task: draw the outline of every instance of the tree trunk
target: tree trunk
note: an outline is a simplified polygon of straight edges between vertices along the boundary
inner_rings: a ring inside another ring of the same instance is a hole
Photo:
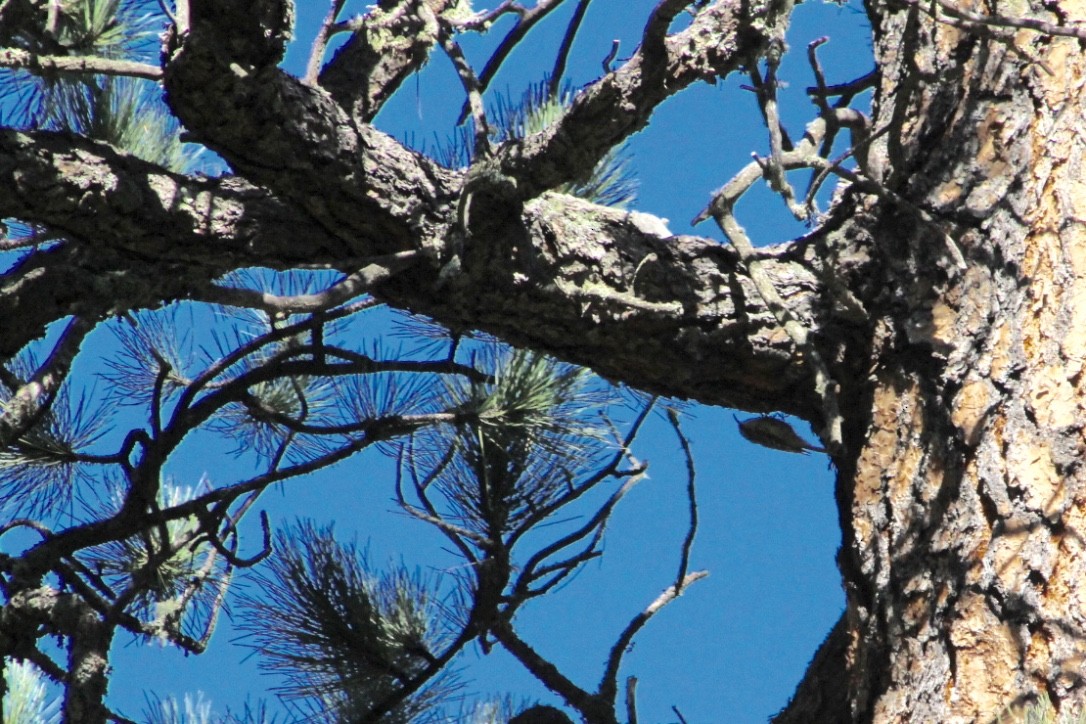
[[[844,393],[846,449],[836,488],[844,536],[840,559],[847,594],[846,635],[836,629],[807,676],[821,681],[842,665],[848,673],[848,712],[837,710],[842,701],[803,687],[781,721],[811,720],[985,722],[1046,695],[1061,712],[1081,712],[1086,704],[1086,478],[1083,422],[1086,340],[1086,190],[1083,185],[1084,61],[1080,40],[990,28],[1013,39],[1008,44],[930,20],[916,6],[872,11],[881,77],[874,128],[890,128],[875,149],[885,163],[885,183],[914,204],[932,211],[968,260],[967,270],[955,270],[938,228],[913,223],[893,204],[880,204],[867,228],[874,240],[877,276],[861,297],[871,317],[871,335],[865,380]],[[1008,14],[1060,23],[1086,20],[1081,3],[1017,4]]]

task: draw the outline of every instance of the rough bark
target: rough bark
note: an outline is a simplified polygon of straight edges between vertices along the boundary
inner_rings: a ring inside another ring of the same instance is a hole
[[[839,559],[849,606],[779,721],[992,721],[1007,707],[1045,694],[1065,712],[1084,707],[1086,536],[1082,368],[1086,353],[1086,201],[1082,178],[1086,64],[1079,40],[989,25],[935,23],[924,5],[870,2],[879,77],[869,158],[893,198],[845,194],[818,232],[763,253],[764,268],[792,314],[810,327],[817,351],[838,383],[844,435],[836,490],[844,539]],[[299,82],[275,68],[291,24],[289,3],[192,0],[191,31],[171,39],[163,60],[168,101],[193,135],[227,158],[238,175],[217,180],[180,177],[97,144],[57,134],[0,132],[0,214],[44,223],[69,237],[4,274],[0,291],[0,356],[9,356],[67,314],[102,316],[200,293],[221,273],[240,266],[324,265],[351,273],[375,255],[416,250],[422,260],[374,290],[381,299],[460,329],[484,329],[514,342],[542,349],[653,392],[758,411],[778,409],[824,423],[809,367],[763,303],[733,250],[700,238],[669,236],[653,218],[599,207],[545,190],[583,175],[611,146],[644,126],[661,100],[696,80],[725,75],[753,62],[791,10],[789,3],[712,2],[687,29],[665,39],[651,22],[641,49],[624,65],[587,88],[561,122],[541,134],[505,144],[466,173],[445,169],[364,123],[422,56],[415,43],[380,58],[376,31],[345,46],[315,86]],[[1061,24],[1086,20],[1080,4],[1020,1],[1007,14]],[[401,3],[424,27],[441,2]],[[947,232],[966,258],[966,270],[954,268]],[[921,225],[902,202],[935,218]]]
[[[840,558],[848,599],[848,717],[856,721],[992,721],[1009,707],[1047,695],[1061,712],[1081,711],[1086,698],[1084,682],[1084,509],[1082,412],[1083,308],[1082,51],[1078,40],[1010,32],[1019,50],[960,28],[931,22],[918,8],[878,5],[871,7],[882,79],[876,102],[875,128],[890,127],[877,152],[886,162],[887,182],[918,206],[935,211],[969,260],[965,273],[950,272],[934,229],[903,229],[893,208],[881,208],[868,226],[874,239],[881,293],[862,298],[873,322],[866,376],[846,413],[846,438],[853,455],[843,462],[837,488],[845,539]],[[1060,22],[1084,20],[1081,5],[1019,5],[1013,15]],[[824,677],[843,660],[832,656],[814,662],[808,678]],[[842,720],[829,704],[815,720]]]

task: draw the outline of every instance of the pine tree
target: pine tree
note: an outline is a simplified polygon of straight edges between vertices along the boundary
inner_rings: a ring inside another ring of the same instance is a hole
[[[839,559],[848,607],[777,721],[987,721],[1024,711],[1073,717],[1085,708],[1084,556],[1082,260],[1083,15],[1072,2],[1025,0],[1006,6],[901,0],[866,1],[874,70],[856,79],[827,78],[816,41],[807,48],[813,106],[803,133],[781,122],[791,1],[661,0],[647,7],[639,46],[604,57],[599,78],[573,92],[561,83],[589,0],[576,2],[545,81],[496,101],[495,74],[561,0],[473,9],[465,0],[382,0],[352,18],[344,0],[332,0],[300,78],[279,67],[295,30],[290,0],[6,0],[0,3],[0,214],[7,260],[0,292],[0,486],[6,513],[0,536],[31,541],[0,556],[5,707],[52,715],[32,676],[59,683],[65,721],[124,720],[108,706],[109,650],[120,633],[198,653],[206,649],[225,603],[236,600],[251,645],[277,674],[291,715],[338,721],[407,721],[447,715],[456,683],[449,666],[467,646],[504,648],[586,722],[636,720],[635,679],[620,680],[622,659],[643,624],[703,574],[688,568],[692,524],[665,592],[618,634],[595,687],[577,684],[518,634],[516,614],[597,558],[611,511],[646,471],[630,449],[649,411],[663,405],[687,451],[674,408],[651,397],[620,418],[609,384],[761,414],[745,432],[783,447],[777,410],[810,422],[833,465],[843,538]],[[619,150],[669,98],[693,85],[741,75],[761,112],[769,148],[704,197],[693,223],[714,223],[727,242],[672,233],[664,220],[622,207],[632,201]],[[396,460],[396,504],[440,532],[465,565],[446,580],[369,560],[362,545],[305,516],[275,531],[261,508],[264,492],[373,448]],[[447,57],[463,89],[465,135],[429,154],[376,130],[376,114],[433,55]],[[809,231],[777,248],[755,249],[735,204],[761,180]],[[169,463],[194,440],[228,440],[252,473],[239,479],[173,480]],[[459,715],[481,721],[547,721],[563,715],[549,705],[482,702]],[[203,702],[151,699],[149,718],[210,717]],[[478,68],[464,46],[490,33],[501,37]],[[385,308],[408,312],[403,347],[394,347]],[[97,389],[84,363],[94,347],[108,358]],[[259,702],[232,718],[259,722],[270,714]],[[831,176],[842,182],[830,200],[818,192]],[[584,517],[553,529],[570,505]]]

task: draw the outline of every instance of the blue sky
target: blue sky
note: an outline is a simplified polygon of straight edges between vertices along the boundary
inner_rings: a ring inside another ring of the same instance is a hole
[[[674,705],[689,722],[762,722],[785,704],[814,652],[844,608],[834,560],[840,537],[826,457],[791,455],[754,446],[740,438],[730,410],[689,406],[685,426],[696,457],[701,524],[690,566],[711,574],[652,620],[636,640],[622,674],[638,676],[641,722],[675,722]],[[517,619],[524,637],[583,686],[595,687],[608,649],[627,622],[673,581],[686,524],[685,465],[677,440],[664,420],[656,417],[639,440],[635,453],[650,464],[649,477],[621,504],[609,528],[604,555],[558,592],[527,607]],[[723,237],[710,223],[691,230],[687,222],[705,205],[711,192],[768,145],[753,96],[731,81],[693,87],[666,102],[628,146],[641,187],[636,209],[668,218],[673,233]],[[450,564],[434,532],[393,511],[391,466],[374,450],[318,476],[293,482],[262,500],[278,524],[302,514],[322,524],[335,521],[337,533],[369,546],[371,560],[398,560],[421,566]],[[118,637],[110,704],[132,716],[142,709],[145,690],[164,696],[203,691],[219,710],[262,695],[274,681],[258,673],[255,659],[235,645],[227,619],[207,654],[196,658]],[[820,52],[829,83],[846,81],[869,71],[871,60],[863,16],[854,8],[808,1],[797,9],[789,40],[793,50],[782,69],[784,118],[795,137],[814,112],[802,89],[812,82],[803,49],[814,36],[831,36]],[[446,58],[436,53],[424,72],[408,81],[376,121],[395,137],[429,144],[449,136],[464,95]],[[620,60],[633,50],[653,0],[594,0],[571,57],[570,75],[576,87],[594,80],[614,38],[621,39]],[[517,96],[548,69],[574,2],[549,18],[508,61],[491,88]],[[467,691],[485,696],[509,694],[559,704],[513,661],[497,650],[484,658],[473,648],[462,662]],[[760,189],[739,205],[739,218],[757,244],[777,242],[804,232],[775,197]],[[179,480],[193,482],[204,474],[220,475],[231,462],[213,447],[194,442],[170,472]],[[300,72],[316,25],[327,10],[325,2],[299,1],[297,40],[287,61],[288,70]],[[478,69],[509,20],[465,48]]]

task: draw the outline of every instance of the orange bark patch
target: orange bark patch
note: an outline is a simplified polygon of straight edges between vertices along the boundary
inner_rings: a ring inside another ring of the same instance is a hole
[[[889,495],[892,500],[908,501],[911,484],[920,459],[921,446],[910,443],[917,420],[916,413],[918,390],[914,387],[899,392],[890,383],[877,386],[874,397],[872,419],[867,435],[868,441],[859,458],[854,490],[854,506],[861,509],[881,506],[884,495]],[[874,517],[869,512],[854,516],[856,536],[864,547],[871,546],[875,533],[872,524]],[[911,453],[902,458],[902,448],[907,448]]]
[[[1018,664],[1018,646],[1012,631],[997,619],[985,603],[981,595],[968,595],[959,606],[959,613],[951,627],[950,639],[957,652],[954,688],[950,693],[951,698],[959,698],[954,708],[957,713],[988,714],[1000,711],[1009,704],[1010,695],[1003,683],[1012,680]]]
[[[1012,353],[1014,340],[1011,325],[1004,321],[999,321],[997,329],[993,335],[993,340],[990,355],[990,377],[997,382],[1005,382],[1018,364]]]
[[[982,424],[995,398],[994,390],[991,384],[985,379],[974,378],[967,382],[955,397],[951,414],[951,422],[958,428],[967,444],[976,445],[979,440]]]
[[[1075,424],[1079,410],[1079,402],[1075,390],[1067,379],[1067,375],[1063,368],[1058,366],[1048,366],[1034,373],[1029,382],[1027,398],[1030,407],[1041,426],[1058,429],[1070,427]]]
[[[1048,517],[1059,511],[1063,506],[1064,487],[1062,478],[1056,468],[1051,451],[1047,444],[1026,440],[1020,437],[1008,443],[1006,457],[1010,475],[1009,484],[1022,490],[1027,504],[1030,508]]]
[[[993,540],[989,549],[991,559],[996,575],[1003,583],[1005,589],[1014,592],[1022,591],[1027,582],[1031,570],[1021,554],[1027,543],[1030,536],[1030,531],[1029,527],[1022,525],[1010,528],[1003,534]]]
[[[943,301],[939,300],[933,306],[931,311],[932,327],[932,337],[934,341],[950,346],[954,344],[958,339],[956,328],[957,315],[955,310]]]
[[[1055,557],[1053,568],[1042,593],[1046,609],[1057,613],[1060,619],[1067,621],[1080,622],[1086,619],[1086,601],[1082,600],[1082,582],[1084,562],[1086,558],[1086,542],[1078,531],[1086,531],[1086,514],[1083,509],[1084,502],[1080,501],[1064,513],[1065,532],[1057,538],[1058,553]]]

